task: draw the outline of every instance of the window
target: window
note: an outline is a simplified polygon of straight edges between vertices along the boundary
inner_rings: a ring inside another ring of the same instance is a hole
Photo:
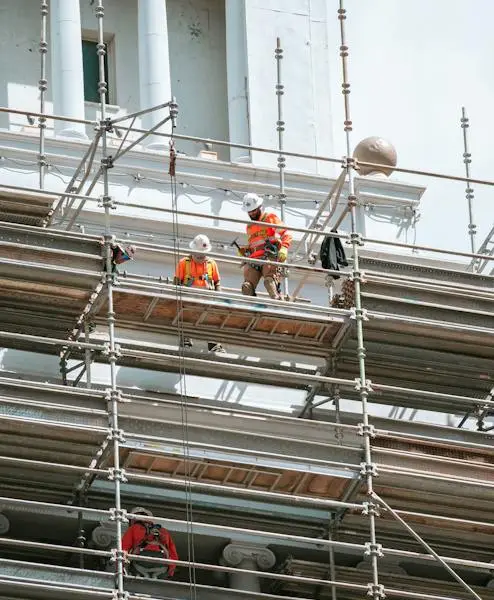
[[[82,40],[83,69],[84,85],[84,99],[88,102],[99,102],[100,98],[98,89],[99,79],[99,56],[97,53],[97,41]],[[104,57],[105,80],[107,84],[106,102],[109,103],[110,89],[108,63],[108,43],[107,45],[107,52]]]

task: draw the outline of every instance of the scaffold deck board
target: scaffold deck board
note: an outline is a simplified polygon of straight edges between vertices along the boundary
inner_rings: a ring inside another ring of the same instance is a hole
[[[301,347],[325,355],[343,326],[348,320],[347,312],[329,308],[305,306],[285,302],[253,299],[232,294],[212,293],[185,289],[178,292],[173,286],[165,285],[161,290],[153,292],[121,285],[116,289],[114,295],[114,307],[118,324],[123,327],[140,327],[170,333],[176,333],[180,324],[185,333],[203,337],[213,334],[222,339],[253,345],[263,344],[267,347],[280,348],[279,344],[292,345],[294,350]],[[104,305],[99,308],[99,316],[104,317],[108,306]]]
[[[45,194],[42,192],[32,192],[20,190],[13,190],[0,187],[0,220],[6,222],[10,222],[40,227],[44,226],[45,220],[57,200],[56,196]]]

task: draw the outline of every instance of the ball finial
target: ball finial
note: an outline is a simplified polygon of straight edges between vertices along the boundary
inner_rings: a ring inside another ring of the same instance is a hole
[[[388,176],[393,172],[393,168],[397,166],[397,154],[393,144],[382,138],[377,136],[373,136],[364,139],[357,145],[353,153],[353,157],[358,161],[376,163],[374,164],[386,165],[381,167],[374,167],[360,166],[359,173],[362,176],[381,174]]]

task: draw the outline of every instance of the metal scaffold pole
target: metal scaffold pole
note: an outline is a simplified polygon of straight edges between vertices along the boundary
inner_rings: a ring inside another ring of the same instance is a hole
[[[45,170],[47,165],[45,151],[45,134],[46,128],[45,105],[45,97],[48,85],[46,74],[46,61],[48,48],[47,39],[47,26],[48,4],[47,0],[41,0],[40,6],[41,14],[41,32],[39,45],[40,61],[40,78],[38,82],[38,88],[40,92],[40,114],[38,118],[39,136],[39,153],[38,157],[39,173],[39,186],[43,191],[44,187]]]
[[[461,127],[463,134],[463,143],[464,147],[463,156],[463,161],[465,166],[466,182],[466,187],[465,191],[468,208],[469,221],[468,228],[468,236],[469,234],[471,252],[475,254],[475,247],[476,225],[474,221],[473,207],[474,193],[470,179],[470,165],[472,161],[469,149],[468,136],[467,131],[469,127],[469,120],[467,116],[465,107],[462,107]]]
[[[286,159],[283,153],[284,149],[284,140],[285,122],[283,119],[283,108],[282,97],[284,94],[284,86],[282,83],[281,61],[283,60],[283,51],[280,39],[278,36],[275,52],[275,56],[277,69],[277,79],[276,90],[278,118],[277,122],[278,142],[278,148],[279,152],[277,161],[279,172],[279,196],[281,219],[284,224],[286,216],[285,211],[286,203],[285,180],[285,173]],[[285,299],[289,299],[288,273],[285,269],[285,275],[283,278],[283,295]]]
[[[371,439],[374,434],[374,427],[369,423],[368,404],[368,396],[371,391],[370,381],[367,380],[365,360],[366,352],[364,344],[363,323],[366,314],[362,307],[361,294],[362,277],[359,264],[359,247],[363,244],[361,235],[358,231],[357,218],[357,197],[355,193],[354,176],[354,160],[351,156],[351,132],[353,127],[350,110],[350,86],[348,72],[348,60],[349,48],[346,41],[346,30],[345,26],[346,14],[343,0],[340,0],[338,13],[341,40],[340,51],[342,62],[342,90],[344,101],[344,128],[346,139],[346,168],[348,176],[348,203],[351,225],[350,242],[352,247],[353,259],[352,277],[354,288],[355,313],[357,344],[357,352],[359,375],[357,382],[362,408],[362,417],[361,432],[364,442],[364,461],[361,465],[361,473],[366,483],[368,501],[364,506],[363,514],[369,517],[370,542],[366,544],[366,555],[370,557],[372,574],[372,581],[368,586],[368,595],[374,600],[381,600],[385,599],[384,587],[379,582],[378,558],[382,556],[381,545],[376,542],[376,517],[379,516],[378,506],[373,500],[374,489],[373,484],[373,479],[377,474],[376,465],[372,462]]]
[[[107,89],[105,65],[106,46],[104,42],[104,11],[103,0],[98,0],[98,4],[94,11],[98,21],[98,38],[97,51],[99,59],[99,80],[98,89],[100,98],[101,116],[100,126],[101,140],[101,164],[103,187],[102,206],[103,204],[105,222],[103,251],[106,271],[107,310],[108,342],[108,359],[110,370],[110,386],[107,392],[107,401],[109,421],[109,436],[113,451],[113,466],[108,478],[114,482],[114,494],[115,504],[111,518],[116,522],[116,547],[112,552],[112,559],[115,563],[115,585],[116,597],[120,599],[124,598],[124,571],[125,555],[122,549],[122,525],[127,519],[121,505],[121,483],[125,481],[124,472],[120,467],[120,443],[123,439],[123,432],[119,429],[118,406],[120,399],[120,394],[117,388],[116,367],[118,352],[115,341],[115,318],[113,293],[114,277],[112,270],[113,237],[111,233],[110,218],[110,211],[113,207],[113,201],[109,193],[109,186],[108,169],[112,166],[107,153],[107,134],[110,126],[106,116],[106,103]]]

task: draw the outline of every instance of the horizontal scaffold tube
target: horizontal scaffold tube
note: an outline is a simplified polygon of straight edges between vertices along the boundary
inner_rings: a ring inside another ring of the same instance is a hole
[[[320,548],[327,548],[332,546],[336,548],[360,551],[365,550],[365,545],[361,544],[286,534],[212,524],[194,521],[165,518],[154,516],[152,520],[165,526],[170,524],[191,526],[224,533],[233,539],[237,534],[276,539],[288,542],[299,542],[314,545]],[[50,509],[58,511],[62,514],[74,514],[80,512],[100,518],[107,518],[111,516],[109,510],[94,509],[77,505],[66,505],[6,497],[0,497],[0,502],[6,505],[13,504],[22,507],[31,507],[36,510]],[[385,547],[383,551],[387,554],[408,558],[430,561],[435,561],[434,557],[426,554]],[[479,561],[474,561],[442,556],[441,558],[450,564],[479,569],[492,569],[492,564]],[[408,513],[404,511],[395,511],[402,515],[413,515],[424,516],[420,513]],[[129,512],[127,518],[138,517]]]
[[[270,148],[222,140],[179,134],[175,132],[170,133],[155,131],[153,135],[187,141],[201,142],[216,145],[278,155],[279,149]],[[395,166],[393,171],[402,173],[420,175],[430,177],[481,185],[494,186],[494,181],[481,179],[476,179],[424,170],[412,169]],[[44,118],[48,120],[55,120],[85,124],[94,127],[99,127],[99,121],[74,118],[65,116],[15,109],[8,107],[0,107],[0,113],[9,113]],[[283,150],[284,156],[335,163],[345,166],[344,159]],[[129,131],[137,133],[148,134],[149,130],[136,127],[128,127],[121,125],[121,117],[114,121],[118,130]],[[369,167],[375,170],[384,169],[389,169],[389,165],[355,160],[355,166]]]
[[[494,261],[494,256],[483,254],[464,252],[430,246],[409,244],[399,242],[384,240],[377,238],[369,238],[363,237],[360,239],[364,242],[408,249],[428,251],[441,254],[464,257],[474,259],[480,259],[490,261]],[[163,207],[145,207],[149,210],[174,214],[241,224],[248,225],[254,222],[232,217],[227,217],[189,211],[174,210]],[[90,197],[80,194],[71,193],[62,191],[52,191],[43,189],[43,194],[51,195],[58,197],[61,195],[68,198],[87,200],[96,202],[100,199]],[[1,184],[0,188],[41,193],[38,188],[5,184]],[[288,229],[295,232],[308,233],[321,236],[321,231],[316,229],[292,227],[288,226]],[[328,232],[324,232],[324,236],[337,237],[343,239],[349,239],[349,235],[345,233]],[[128,207],[143,208],[143,204],[130,203],[118,201],[114,204]],[[272,227],[278,229],[286,229],[287,225],[281,225],[271,224]],[[142,242],[136,242],[140,247]],[[493,181],[490,185],[494,185]]]

